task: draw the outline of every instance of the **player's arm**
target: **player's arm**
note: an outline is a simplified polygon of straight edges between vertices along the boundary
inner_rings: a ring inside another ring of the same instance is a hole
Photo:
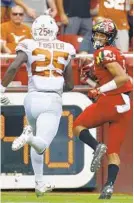
[[[7,87],[9,83],[13,80],[18,70],[23,63],[26,63],[28,58],[26,53],[22,51],[18,51],[17,54],[17,55],[14,61],[9,67],[6,72],[2,81],[1,84],[3,88],[3,89]]]
[[[64,75],[64,81],[65,79],[63,90],[65,92],[70,91],[74,88],[73,73],[71,63],[71,61],[70,61],[65,70]]]
[[[118,62],[113,62],[105,64],[105,66],[111,74],[113,76],[113,80],[112,80],[109,82],[105,84],[98,88],[98,90],[101,92],[99,93],[103,93],[105,92],[114,90],[120,87],[126,83],[129,79],[129,77],[126,73],[125,71]]]
[[[118,88],[125,84],[129,79],[129,77],[126,72],[121,66],[118,62],[111,62],[113,63],[108,63],[106,66],[106,67],[110,73],[111,73],[114,78],[113,78],[117,86],[117,88]]]
[[[89,98],[93,99],[94,98],[95,98],[100,94],[110,91],[114,90],[120,87],[126,83],[129,79],[129,77],[126,73],[124,69],[122,68],[118,62],[110,62],[112,63],[107,63],[105,66],[108,70],[113,76],[113,80],[112,80],[105,84],[97,88],[90,90],[89,90],[88,94]]]

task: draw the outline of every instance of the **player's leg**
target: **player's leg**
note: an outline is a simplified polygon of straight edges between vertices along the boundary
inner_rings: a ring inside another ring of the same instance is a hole
[[[34,150],[38,148],[34,139],[29,143],[32,146],[31,151],[31,158],[33,169],[34,170],[36,186],[35,187],[36,194],[37,196],[41,196],[47,191],[51,191],[54,187],[54,185],[46,184],[44,184],[43,175],[43,158],[44,150],[49,147],[49,146],[54,138],[56,136],[60,121],[60,116],[58,116],[52,113],[43,113],[39,115],[39,116],[36,123],[36,138],[37,138],[41,139],[44,144],[45,148],[44,149],[42,148],[40,152],[42,151],[43,154],[38,154],[36,150]]]
[[[113,193],[113,186],[116,179],[117,175],[119,171],[120,160],[119,156],[120,142],[119,135],[123,134],[122,135],[122,139],[124,136],[124,132],[120,132],[122,131],[119,129],[118,130],[118,125],[121,129],[121,126],[116,123],[112,123],[111,125],[110,123],[108,137],[109,138],[108,145],[108,175],[107,180],[101,192],[101,196],[100,194],[99,199],[110,199]]]
[[[108,175],[107,180],[104,186],[100,196],[99,199],[110,199],[113,193],[113,187],[116,180],[117,176],[119,172],[120,159],[119,155],[121,146],[127,133],[128,126],[130,122],[131,116],[131,111],[129,111],[123,114],[120,114],[118,121],[116,122],[111,123],[109,127],[108,147]]]
[[[46,148],[48,148],[55,136],[56,136],[60,121],[62,111],[61,98],[56,94],[46,94],[42,93],[38,94],[34,94],[32,97],[35,99],[32,99],[32,106],[31,103],[26,102],[25,107],[27,114],[28,120],[32,127],[36,134],[36,136],[32,136],[34,137],[27,142],[32,146],[31,151],[31,159],[34,172],[35,176],[35,183],[36,181],[35,187],[35,191],[37,196],[41,196],[47,191],[51,191],[54,187],[54,185],[52,185],[44,183],[43,176],[43,155]],[[31,121],[32,116],[36,118],[36,129],[34,130],[34,124],[33,126]],[[28,114],[29,107],[29,103],[31,107],[31,110]]]
[[[43,173],[44,157],[44,153],[42,154],[38,154],[35,149],[31,147],[31,153],[30,153],[32,165],[34,171],[35,177],[35,190],[37,197],[42,196],[43,196],[45,192],[52,191],[52,190],[54,187],[55,186],[49,183],[46,183],[43,179]]]
[[[115,107],[117,104],[120,105],[124,104],[124,100],[122,99],[121,95],[106,96],[102,95],[97,101],[97,102],[91,105],[84,110],[77,118],[74,122],[74,135],[79,136],[80,140],[82,141],[91,147],[94,151],[94,156],[91,165],[91,171],[94,172],[99,168],[100,164],[100,162],[107,149],[105,145],[104,144],[100,144],[93,138],[88,129],[96,127],[101,125],[107,122],[111,121],[115,121],[118,113]]]
[[[23,132],[22,137],[21,135],[18,139],[17,137],[17,141],[21,142],[25,139],[27,144],[28,143],[31,147],[31,158],[32,166],[34,171],[35,177],[35,191],[37,196],[43,196],[45,192],[50,191],[54,188],[54,185],[48,184],[50,183],[45,183],[43,179],[43,172],[44,156],[44,152],[46,148],[48,148],[55,136],[57,132],[59,126],[61,114],[55,114],[54,112],[48,113],[42,113],[38,116],[37,120],[33,118],[31,114],[27,110],[27,118],[30,125],[31,125],[35,136],[32,135],[30,131],[28,134],[28,128],[27,126],[26,133]],[[23,143],[24,145],[24,140]]]
[[[45,112],[47,113],[49,111],[55,115],[56,117],[57,115],[57,121],[59,121],[59,119],[61,116],[62,109],[61,98],[58,94],[56,94],[48,93],[50,94],[33,92],[31,93],[29,93],[25,98],[24,102],[25,110],[28,122],[31,125],[25,128],[21,136],[14,140],[13,144],[12,145],[12,150],[15,151],[19,150],[22,147],[27,143],[33,147],[39,154],[43,152],[47,146],[46,142],[39,136],[37,136],[38,133],[37,134],[38,128],[37,130],[37,125],[36,121],[38,122],[39,119],[43,114]],[[33,136],[33,134],[36,135],[36,136]]]
[[[91,134],[89,130],[91,128],[97,127],[98,126],[104,123],[105,120],[102,119],[105,117],[102,117],[100,112],[101,112],[102,107],[95,103],[86,108],[77,118],[74,122],[74,126],[73,131],[74,135],[79,136],[79,139],[90,147],[94,150],[94,156],[92,161],[90,170],[93,172],[96,172],[100,166],[100,163],[102,158],[105,153],[107,148],[105,144],[101,143],[98,142]]]
[[[33,131],[36,136],[28,135],[27,133],[22,135],[22,136],[26,136],[28,137],[27,142],[31,147],[31,158],[32,166],[34,171],[35,177],[35,191],[37,196],[43,196],[45,192],[50,191],[54,188],[54,185],[47,183],[44,182],[43,178],[43,174],[44,156],[44,152],[46,148],[48,148],[55,136],[57,132],[59,126],[61,114],[62,113],[56,114],[54,112],[50,113],[41,113],[38,117],[36,121],[30,114],[27,110],[27,116],[29,124],[32,126]]]
[[[27,101],[25,105],[25,109],[27,118],[29,125],[24,127],[22,134],[17,138],[13,141],[12,146],[12,150],[15,151],[16,151],[23,147],[26,143],[30,145],[31,145],[32,142],[34,149],[38,152],[36,153],[40,153],[45,150],[46,145],[45,144],[42,140],[42,139],[36,137],[36,119],[39,113],[38,112],[37,110],[36,116],[33,116],[31,105],[31,100],[26,99],[28,100]],[[26,97],[29,98],[29,95]]]
[[[35,175],[36,184],[36,188],[35,186],[37,196],[41,196],[45,193],[44,192],[52,190],[53,188],[54,187],[49,184],[44,184],[43,177],[43,154],[45,150],[51,143],[57,132],[61,116],[62,110],[61,100],[60,96],[56,94],[36,93],[31,93],[26,96],[24,104],[25,105],[25,109],[28,121],[32,128],[33,132],[35,136],[30,132],[31,133],[21,133],[23,134],[12,143],[16,146],[14,148],[18,150],[20,146],[18,148],[18,142],[20,143],[22,148],[26,142],[27,143],[34,149],[31,149],[31,158],[34,171]]]

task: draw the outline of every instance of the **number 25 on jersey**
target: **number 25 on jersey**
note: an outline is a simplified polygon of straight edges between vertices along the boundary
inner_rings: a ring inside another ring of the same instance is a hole
[[[53,53],[52,53],[48,50],[43,50],[45,49],[36,48],[32,53],[33,56],[44,56],[44,60],[41,59],[33,62],[31,66],[32,68],[32,74],[35,75],[45,76],[49,77],[50,75],[50,73],[55,76],[61,76],[64,70],[65,66],[66,62],[67,63],[69,55],[70,54],[65,52],[59,51],[53,51]]]

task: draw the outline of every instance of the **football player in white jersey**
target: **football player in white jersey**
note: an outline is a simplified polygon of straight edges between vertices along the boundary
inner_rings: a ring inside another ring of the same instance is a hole
[[[25,129],[21,136],[14,140],[12,146],[12,150],[17,151],[27,143],[31,146],[31,159],[34,172],[35,176],[35,191],[37,196],[42,196],[47,190],[52,190],[54,186],[49,185],[44,183],[43,176],[43,156],[45,149],[49,147],[57,132],[59,125],[62,112],[62,98],[61,98],[63,91],[71,91],[73,88],[73,77],[71,63],[71,59],[72,55],[75,55],[75,49],[71,44],[60,41],[56,39],[58,28],[53,18],[48,15],[43,15],[37,18],[36,18],[32,25],[32,33],[33,39],[26,39],[20,42],[16,48],[17,55],[13,63],[9,67],[1,83],[1,92],[3,95],[2,97],[6,103],[6,98],[4,95],[5,90],[8,85],[13,79],[21,64],[26,63],[27,67],[28,77],[28,93],[24,101],[24,105],[27,118],[30,126]]]

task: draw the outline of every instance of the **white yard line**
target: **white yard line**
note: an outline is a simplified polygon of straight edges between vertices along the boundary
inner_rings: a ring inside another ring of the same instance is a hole
[[[35,202],[29,201],[31,202],[17,202],[20,203],[51,203],[49,202],[43,202],[45,201],[39,202]],[[2,203],[18,203],[16,202],[11,202],[5,201]]]

